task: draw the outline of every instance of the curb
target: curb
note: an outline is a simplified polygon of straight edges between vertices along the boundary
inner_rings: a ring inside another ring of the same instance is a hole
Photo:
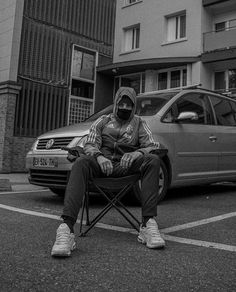
[[[9,179],[0,179],[0,192],[3,191],[12,191],[12,189],[11,184]]]

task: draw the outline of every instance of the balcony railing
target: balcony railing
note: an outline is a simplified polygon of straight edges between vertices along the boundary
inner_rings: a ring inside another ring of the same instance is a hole
[[[230,27],[225,29],[225,30],[216,31],[208,32],[203,34],[203,52],[207,52],[212,51],[229,48],[234,47],[236,47],[236,26],[230,26]]]

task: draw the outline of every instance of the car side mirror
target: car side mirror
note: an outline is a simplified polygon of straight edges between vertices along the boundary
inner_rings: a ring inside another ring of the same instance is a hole
[[[190,112],[181,112],[175,120],[175,122],[177,122],[187,120],[198,120],[198,118],[199,118],[197,113],[196,112],[192,112],[188,111]]]

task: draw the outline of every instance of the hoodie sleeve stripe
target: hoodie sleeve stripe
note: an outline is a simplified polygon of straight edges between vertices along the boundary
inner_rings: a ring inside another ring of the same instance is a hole
[[[104,116],[101,117],[97,120],[95,121],[91,127],[90,132],[88,137],[87,142],[91,143],[95,143],[96,142],[97,130],[97,126],[100,122],[101,121],[103,120]]]
[[[144,129],[146,132],[149,138],[149,141],[155,145],[155,146],[159,147],[159,143],[154,141],[152,133],[149,127],[146,122],[147,121],[143,121],[143,125]]]

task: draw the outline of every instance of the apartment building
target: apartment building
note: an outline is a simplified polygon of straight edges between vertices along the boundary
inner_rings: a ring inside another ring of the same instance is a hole
[[[236,91],[236,0],[230,0],[138,0],[117,0],[113,65],[101,66],[98,70],[104,74],[113,75],[115,82],[114,91],[121,85],[126,85],[134,87],[137,93],[200,84],[206,88],[228,93],[235,97]]]
[[[115,0],[0,0],[0,172],[25,171],[25,156],[37,136],[47,131],[63,126],[80,122],[98,109],[105,106],[112,101],[113,87],[113,77],[102,74],[96,72],[96,67],[107,64],[112,63],[114,31],[115,9],[116,4]]]

